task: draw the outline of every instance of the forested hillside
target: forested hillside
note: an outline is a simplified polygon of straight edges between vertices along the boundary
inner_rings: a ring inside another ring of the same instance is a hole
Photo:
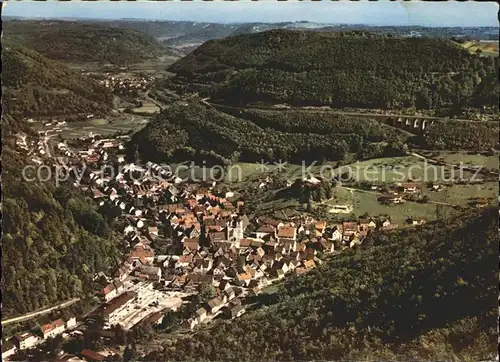
[[[483,58],[469,53],[453,41],[425,38],[400,38],[370,34],[365,32],[353,32],[343,33],[272,30],[267,32],[240,35],[219,40],[208,41],[184,58],[170,66],[169,70],[178,74],[177,82],[199,85],[208,84],[204,91],[214,98],[233,103],[245,103],[255,101],[284,102],[299,105],[330,105],[336,107],[382,108],[401,108],[414,107],[418,109],[461,108],[476,105],[498,107],[492,88],[482,83],[498,74],[498,58]]]
[[[426,128],[423,134],[423,144],[425,148],[436,149],[454,149],[458,150],[462,149],[469,150],[489,150],[493,148],[498,149],[500,148],[499,134],[500,130],[498,122],[464,122],[448,120],[435,123]]]
[[[369,143],[385,141],[391,144],[378,144],[378,151],[368,157],[381,157],[386,150],[398,149],[404,154],[401,134],[396,129],[370,121],[354,120],[324,116],[324,126],[319,126],[319,120],[313,127],[312,122],[306,127],[307,118],[300,120],[300,116],[291,119],[290,124],[278,119],[274,122],[256,114],[246,113],[236,117],[205,106],[195,99],[189,102],[178,102],[162,113],[159,117],[133,136],[129,149],[132,154],[137,149],[144,159],[161,161],[170,160],[203,160],[220,164],[228,164],[233,161],[255,162],[280,160],[294,162],[328,160],[342,160],[350,153],[360,153]],[[293,122],[303,122],[296,127]]]
[[[138,62],[164,54],[168,54],[168,49],[162,46],[152,37],[131,29],[115,28],[96,23],[90,23],[58,21],[5,21],[3,25],[3,43],[22,45],[38,52],[50,59],[66,62],[99,62],[119,64],[123,65]]]
[[[128,148],[130,158],[138,151],[144,160],[169,161],[204,161],[215,164],[227,165],[237,161],[250,162],[276,162],[280,160],[294,163],[347,160],[354,154],[357,160],[373,158],[400,156],[406,154],[409,144],[429,149],[457,149],[488,150],[499,147],[498,136],[498,124],[493,122],[436,121],[434,125],[428,127],[422,135],[411,137],[406,133],[375,120],[343,116],[321,112],[241,110],[230,110],[225,113],[214,108],[210,108],[195,99],[188,101],[180,101],[173,104],[142,130],[134,134]]]
[[[96,272],[106,271],[116,263],[115,259],[118,255],[117,240],[102,216],[98,212],[94,203],[71,186],[56,187],[52,179],[47,182],[27,181],[22,178],[22,169],[29,164],[28,157],[15,149],[15,133],[22,132],[31,137],[36,136],[26,123],[14,120],[9,116],[2,116],[2,189],[3,193],[2,210],[2,313],[3,318],[34,310],[74,296],[81,296],[96,290],[92,280]]]
[[[146,356],[144,360],[184,360],[194,361],[217,360],[482,360],[492,358],[497,354],[498,210],[490,209],[479,216],[473,214],[415,229],[375,236],[364,242],[360,249],[337,256],[305,275],[286,280],[275,294],[258,297],[263,304],[235,320],[218,322],[197,331],[192,335],[168,342],[162,350]]]
[[[2,80],[4,89],[3,100],[4,108],[9,114],[17,116],[35,116],[58,115],[80,113],[105,113],[111,105],[112,95],[105,87],[100,85],[90,78],[71,70],[62,64],[48,59],[36,52],[22,47],[14,46],[7,46],[2,49]]]

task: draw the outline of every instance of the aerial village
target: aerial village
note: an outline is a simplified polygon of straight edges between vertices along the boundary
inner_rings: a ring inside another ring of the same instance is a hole
[[[74,185],[82,189],[101,206],[107,205],[119,211],[123,248],[126,252],[122,262],[110,275],[95,275],[103,287],[95,293],[102,304],[83,320],[78,320],[72,315],[38,324],[35,330],[19,333],[1,349],[4,360],[19,350],[32,348],[58,334],[66,338],[81,335],[87,322],[97,316],[104,320],[103,334],[110,333],[117,324],[126,332],[138,325],[157,325],[162,323],[166,312],[177,310],[198,292],[200,284],[213,286],[217,294],[183,321],[182,328],[191,330],[216,318],[236,318],[245,313],[247,297],[257,295],[267,286],[287,276],[306,273],[321,264],[325,257],[359,246],[368,234],[376,229],[391,230],[398,227],[388,219],[382,220],[369,218],[328,224],[304,214],[289,220],[280,220],[265,216],[257,216],[245,213],[245,201],[228,190],[222,195],[216,182],[194,182],[180,177],[151,162],[141,165],[125,162],[124,146],[130,136],[121,136],[105,139],[93,136],[78,140],[78,150],[63,141],[53,148],[55,163],[73,167]],[[50,151],[44,142],[28,145],[25,138],[19,137],[17,144],[22,149],[35,149],[36,159],[44,159]],[[403,202],[404,196],[418,192],[418,184],[407,183],[402,186],[402,194],[388,193],[383,202]],[[81,357],[87,360],[104,360],[105,356],[96,351],[84,350]],[[338,205],[338,213],[345,213],[346,206]],[[73,355],[64,360],[81,360]],[[311,188],[319,182],[308,180]]]

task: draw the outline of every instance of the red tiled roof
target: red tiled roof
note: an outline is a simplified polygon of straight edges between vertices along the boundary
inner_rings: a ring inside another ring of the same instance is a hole
[[[239,243],[240,247],[249,247],[251,245],[252,241],[251,239],[243,238],[244,239],[240,239]]]
[[[134,292],[127,292],[113,299],[107,304],[104,306],[103,311],[108,314],[113,312],[118,309],[132,299],[138,294]]]
[[[351,231],[356,231],[357,229],[357,224],[354,222],[344,222],[343,224],[343,228],[344,232]]]
[[[182,263],[191,263],[193,260],[193,255],[191,254],[187,254],[189,255],[182,255],[179,259],[178,261]]]
[[[92,361],[103,361],[105,360],[105,356],[94,351],[87,349],[85,349],[81,351],[80,355],[83,357]]]
[[[418,183],[404,183],[403,182],[402,187],[405,189],[417,188],[416,189],[420,188],[420,184]]]
[[[257,232],[262,233],[275,233],[276,228],[270,225],[263,225],[257,229]]]
[[[284,226],[278,229],[278,237],[281,238],[294,238],[296,235],[296,230],[294,227],[288,226]]]
[[[196,250],[199,248],[199,238],[188,238],[184,240],[184,247],[187,248],[191,249]]]
[[[64,326],[64,321],[63,323],[62,319],[58,319],[48,324],[43,325],[41,328],[43,333],[46,333],[59,327]]]

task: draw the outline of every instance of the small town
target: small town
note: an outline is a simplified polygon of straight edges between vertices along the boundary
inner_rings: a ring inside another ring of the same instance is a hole
[[[203,361],[498,361],[498,276],[493,272],[498,267],[499,87],[498,4],[483,2],[368,2],[220,2],[194,1],[179,6],[173,2],[115,2],[13,1],[3,7],[2,88],[2,361],[64,362]]]
[[[191,330],[216,318],[237,318],[246,312],[246,298],[259,294],[264,288],[288,276],[306,273],[322,263],[325,258],[345,250],[358,247],[369,233],[375,230],[391,231],[399,227],[388,219],[360,218],[357,222],[347,221],[329,224],[306,215],[296,216],[287,220],[245,214],[245,201],[230,191],[221,194],[216,182],[193,182],[167,171],[160,165],[150,162],[143,165],[126,162],[125,143],[130,139],[127,135],[105,138],[90,134],[86,138],[71,142],[59,142],[52,150],[41,136],[35,144],[27,145],[25,136],[20,135],[15,143],[18,148],[27,152],[36,164],[48,163],[69,166],[76,185],[101,207],[105,205],[120,215],[123,249],[127,251],[122,262],[111,275],[95,275],[104,285],[96,294],[102,304],[83,320],[78,320],[74,314],[41,324],[31,331],[26,331],[15,336],[2,354],[5,359],[17,351],[35,347],[58,335],[68,338],[80,337],[88,324],[98,318],[103,320],[102,331],[105,336],[114,335],[116,326],[127,332],[138,326],[156,326],[163,323],[167,311],[175,312],[184,305],[199,306],[199,300],[192,301],[203,286],[210,286],[216,292],[177,326],[181,329]],[[404,202],[404,198],[418,193],[420,185],[416,183],[397,184],[379,202],[395,203]],[[91,360],[103,360],[112,350],[98,351],[84,350],[81,357]],[[342,214],[352,211],[351,205],[335,205],[331,212]],[[321,181],[314,177],[302,180],[305,187],[316,187]],[[407,220],[411,225],[422,225],[426,220]],[[79,360],[74,356],[64,356],[66,361]],[[264,178],[259,186],[267,185]]]

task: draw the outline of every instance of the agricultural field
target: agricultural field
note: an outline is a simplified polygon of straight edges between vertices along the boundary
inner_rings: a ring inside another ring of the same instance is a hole
[[[66,139],[77,138],[87,136],[90,132],[104,136],[116,133],[117,132],[127,132],[131,130],[135,131],[145,126],[150,121],[146,118],[137,116],[131,116],[127,117],[122,117],[110,120],[102,119],[68,123],[66,127],[60,133],[61,136]]]
[[[487,156],[479,154],[464,153],[451,153],[443,152],[437,153],[436,151],[434,159],[440,160],[448,164],[459,165],[461,161],[464,165],[473,166],[482,166],[487,168],[492,169],[498,170],[499,166],[499,153],[491,156]]]
[[[342,167],[342,172],[350,171],[351,175],[355,180],[362,181],[369,181],[382,184],[387,183],[404,182],[410,180],[428,182],[448,182],[461,177],[466,178],[471,178],[475,174],[466,170],[462,171],[462,177],[460,174],[460,170],[451,167],[434,165],[422,159],[412,156],[401,157],[374,159],[353,164]],[[488,160],[489,163],[493,164],[493,160]],[[447,156],[452,157],[453,153]]]
[[[134,113],[141,114],[139,113],[153,114],[158,113],[160,110],[160,108],[154,103],[150,101],[148,102],[144,102],[142,106],[140,107],[135,108],[131,111]]]
[[[437,192],[427,191],[424,193],[433,201],[448,202],[453,204],[466,206],[474,198],[485,198],[492,201],[496,200],[499,190],[498,182],[486,182],[483,184],[477,184],[455,185],[446,188],[445,190]]]
[[[375,193],[353,190],[352,191],[342,187],[336,187],[334,193],[334,198],[325,203],[328,206],[339,204],[354,205],[353,214],[358,218],[366,213],[372,217],[390,217],[392,222],[401,227],[405,225],[405,221],[408,217],[412,217],[418,219],[422,218],[431,221],[436,219],[436,204],[429,203],[427,204],[422,204],[414,202],[408,202],[397,205],[384,205],[377,201],[378,195]],[[441,216],[446,217],[451,215],[456,211],[451,207],[447,206],[443,206],[441,210]],[[338,214],[340,218],[343,214]]]

